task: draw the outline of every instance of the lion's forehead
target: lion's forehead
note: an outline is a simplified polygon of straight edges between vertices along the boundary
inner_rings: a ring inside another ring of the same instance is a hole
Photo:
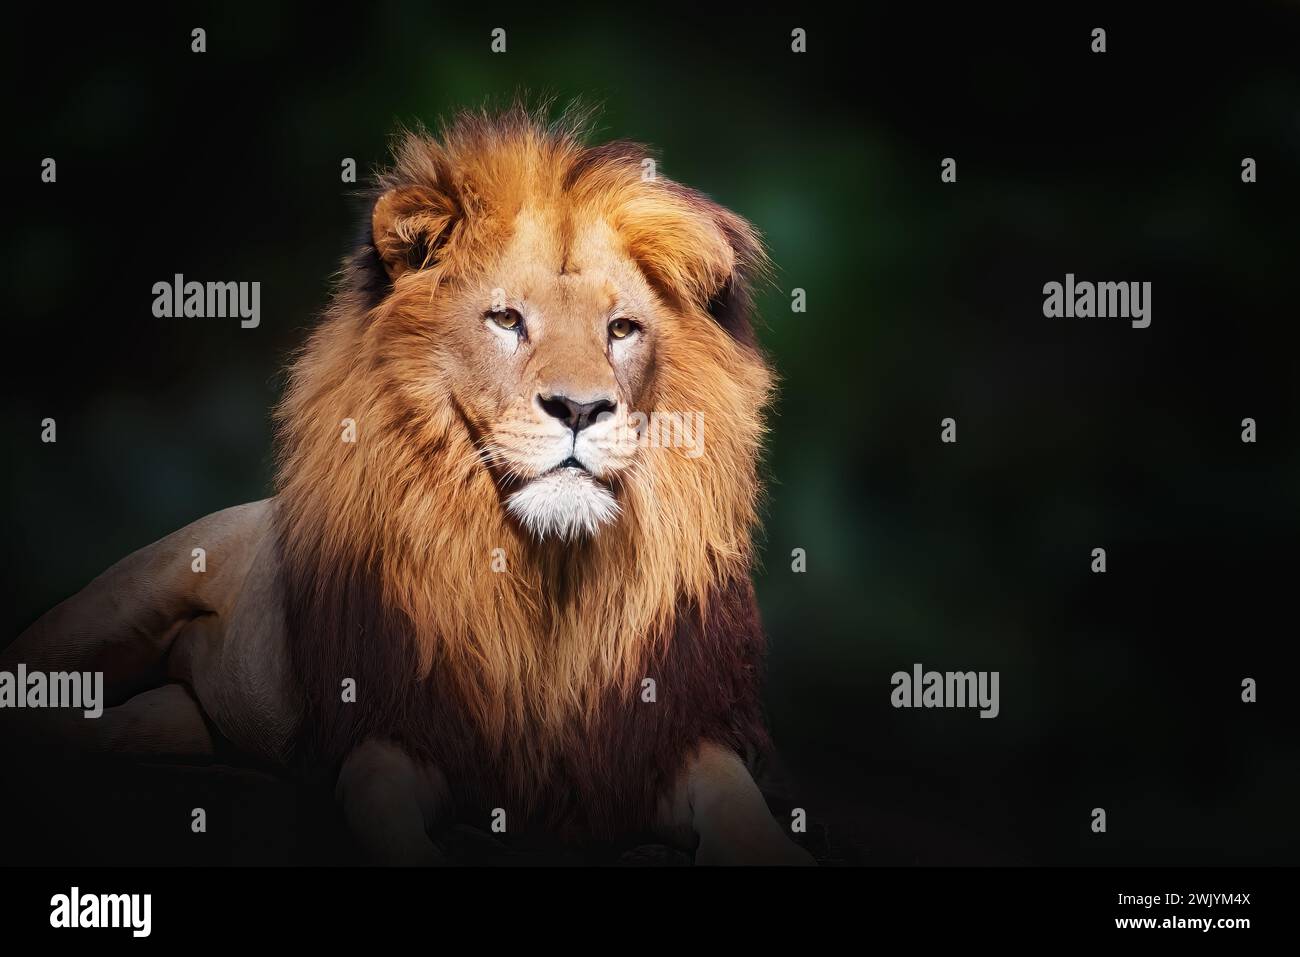
[[[577,312],[603,317],[617,309],[645,312],[653,302],[649,285],[633,260],[625,252],[621,238],[605,218],[594,212],[559,208],[526,208],[515,214],[510,238],[504,243],[485,280],[486,291],[500,298],[519,300],[542,313],[542,321]]]

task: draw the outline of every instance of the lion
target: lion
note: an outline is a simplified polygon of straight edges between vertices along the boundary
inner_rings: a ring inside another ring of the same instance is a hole
[[[6,662],[101,669],[112,705],[99,721],[67,722],[89,747],[118,751],[209,752],[217,735],[258,760],[328,770],[345,820],[370,861],[439,864],[438,830],[455,820],[582,845],[649,833],[695,853],[696,863],[811,863],[773,816],[750,772],[770,746],[759,701],[764,639],[751,578],[765,421],[775,379],[751,326],[751,285],[770,268],[759,234],[747,221],[698,192],[648,172],[646,148],[626,141],[587,145],[586,120],[570,113],[556,122],[518,105],[500,113],[461,112],[436,134],[403,132],[368,198],[363,241],[345,262],[326,313],[290,365],[278,410],[275,497],[217,512],[129,556],[33,624],[3,655]],[[677,414],[701,426],[687,448],[647,440],[646,422]]]

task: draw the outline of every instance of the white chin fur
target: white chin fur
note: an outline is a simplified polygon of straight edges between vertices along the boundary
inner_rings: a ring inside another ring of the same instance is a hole
[[[609,491],[586,474],[576,469],[565,468],[536,478],[512,494],[507,501],[507,510],[539,540],[552,536],[566,539],[593,535],[600,527],[614,520],[620,511],[618,503]]]

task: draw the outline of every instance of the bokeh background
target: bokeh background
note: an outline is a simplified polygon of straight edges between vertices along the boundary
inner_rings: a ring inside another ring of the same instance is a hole
[[[761,338],[783,380],[767,462],[770,486],[758,586],[771,641],[768,706],[796,803],[808,809],[824,860],[889,864],[1296,863],[1299,850],[1295,643],[1300,474],[1296,357],[1300,148],[1300,10],[1293,4],[1238,4],[1211,20],[1185,10],[1150,21],[1105,12],[903,17],[872,12],[709,18],[648,7],[531,16],[411,3],[380,3],[338,14],[242,3],[139,18],[27,10],[9,32],[6,179],[12,201],[4,242],[8,374],[4,383],[6,640],[120,557],[213,510],[270,494],[271,411],[286,355],[302,341],[354,236],[359,206],[338,174],[346,156],[364,171],[384,161],[393,128],[527,92],[603,103],[599,134],[653,143],[665,175],[701,189],[751,219],[764,232],[779,272],[761,297]],[[127,780],[85,763],[69,773],[74,791],[24,801],[70,812],[59,825],[29,818],[30,846],[47,859],[277,861],[322,857],[324,805],[261,771],[222,777],[143,770]],[[891,709],[889,675],[912,666],[1001,672],[1001,715]],[[1153,282],[1153,324],[1043,318],[1041,286],[1070,272],[1082,279]],[[262,323],[153,318],[151,286],[172,277],[262,282]],[[208,788],[216,836],[196,853],[170,843],[157,808]],[[5,795],[40,793],[42,783],[12,767]],[[1108,574],[1089,573],[1090,550],[1108,549]],[[42,157],[58,159],[57,185],[39,182]],[[809,53],[790,53],[791,28],[807,28]],[[1091,808],[1107,808],[1109,833],[1090,833]],[[1259,680],[1259,703],[1240,703],[1242,678]],[[1089,52],[1092,27],[1108,29],[1108,53]],[[958,444],[939,443],[943,417],[958,420]],[[1258,419],[1258,444],[1239,441],[1244,416]],[[941,158],[957,159],[958,183],[940,183]],[[507,28],[508,53],[491,54],[489,32]],[[207,29],[208,53],[190,53],[192,27]],[[58,444],[39,442],[44,417],[58,420]],[[1241,183],[1242,157],[1257,159],[1259,182]],[[791,549],[807,549],[807,572],[791,572]],[[794,287],[807,290],[807,312],[790,311]]]

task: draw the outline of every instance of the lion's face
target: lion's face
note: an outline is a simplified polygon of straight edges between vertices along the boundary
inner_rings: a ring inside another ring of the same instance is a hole
[[[631,413],[647,409],[660,323],[672,321],[635,263],[620,248],[619,237],[600,219],[575,220],[527,208],[514,219],[509,240],[475,277],[446,290],[432,318],[446,347],[435,352],[433,375],[442,377],[478,440],[485,464],[500,483],[508,511],[535,536],[569,538],[594,534],[619,515],[619,488],[640,454],[654,452],[640,447]]]
[[[409,142],[400,179],[377,197],[372,217],[373,244],[391,280],[378,331],[392,340],[379,350],[415,422],[434,403],[451,404],[496,484],[503,509],[535,539],[593,537],[625,512],[629,483],[652,481],[645,459],[662,451],[657,427],[666,411],[681,434],[704,431],[703,402],[664,411],[663,401],[681,401],[691,388],[664,388],[685,362],[705,361],[721,381],[718,359],[734,353],[733,335],[710,310],[741,284],[743,264],[762,255],[747,223],[703,197],[668,181],[644,180],[636,153],[585,149],[570,141],[502,137],[499,130],[454,158],[426,141]],[[701,454],[694,434],[685,434],[693,455]],[[754,372],[748,363],[735,370],[747,378]]]

